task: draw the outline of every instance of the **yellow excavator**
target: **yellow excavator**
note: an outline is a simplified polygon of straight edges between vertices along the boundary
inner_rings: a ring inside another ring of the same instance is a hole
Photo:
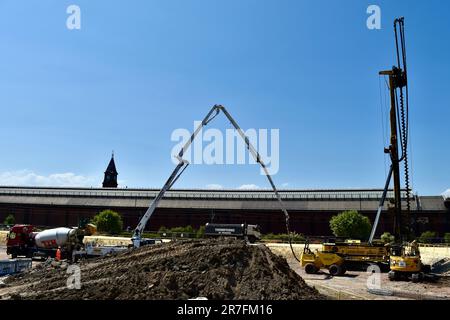
[[[406,243],[401,245],[392,245],[391,250],[390,263],[389,280],[393,281],[400,280],[410,280],[413,282],[419,282],[426,278],[434,279],[435,277],[430,274],[431,268],[429,265],[423,265],[421,258],[418,244],[415,240],[410,243]]]

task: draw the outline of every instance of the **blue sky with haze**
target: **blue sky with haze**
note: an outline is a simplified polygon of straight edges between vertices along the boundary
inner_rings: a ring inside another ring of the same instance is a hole
[[[136,187],[160,187],[174,168],[169,154],[175,143],[169,139],[173,130],[179,128],[192,129],[194,120],[200,120],[213,104],[224,104],[243,128],[280,128],[280,169],[274,178],[277,184],[286,188],[383,188],[387,164],[383,151],[386,142],[383,138],[382,117],[385,89],[377,71],[390,68],[395,61],[392,21],[396,16],[405,16],[410,88],[411,147],[414,190],[422,194],[439,194],[450,187],[450,125],[450,59],[450,1],[261,1],[251,0],[203,1],[199,0],[169,1],[8,1],[0,0],[0,184],[69,185],[100,186],[112,149],[115,151],[121,186]],[[212,185],[235,188],[245,185],[267,188],[268,184],[256,165],[192,165],[175,186],[181,188],[204,188]],[[382,12],[382,30],[366,29],[366,9],[371,4],[380,5]],[[66,7],[75,3],[81,7],[81,30],[67,30],[66,25]],[[223,130],[230,127],[224,117],[215,119],[213,127]]]

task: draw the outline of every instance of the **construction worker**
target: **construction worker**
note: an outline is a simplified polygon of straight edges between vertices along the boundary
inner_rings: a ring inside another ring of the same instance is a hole
[[[56,252],[55,259],[56,261],[60,261],[61,259],[61,247],[58,247],[58,248]]]

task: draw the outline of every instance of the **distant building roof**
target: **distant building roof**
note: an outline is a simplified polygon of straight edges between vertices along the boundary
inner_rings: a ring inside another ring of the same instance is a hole
[[[108,207],[133,207],[146,208],[150,202],[158,193],[160,189],[94,188],[66,188],[44,187],[0,187],[0,203],[10,203],[38,205],[85,206]],[[161,202],[159,207],[169,208],[230,209],[271,210],[279,208],[275,196],[271,190],[229,190],[178,189],[168,191]],[[376,210],[383,191],[378,189],[343,189],[339,190],[281,190],[280,195],[288,210],[347,210],[351,209],[362,210]],[[417,207],[418,202],[423,210],[446,210],[442,196],[430,197],[424,196],[418,201],[413,197],[412,206],[414,211]],[[389,190],[388,198],[393,198],[393,192]],[[401,194],[405,197],[405,191]]]

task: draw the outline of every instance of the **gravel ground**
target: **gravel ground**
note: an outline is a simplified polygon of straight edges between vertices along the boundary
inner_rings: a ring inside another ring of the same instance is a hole
[[[379,292],[386,293],[394,293],[394,295],[385,295],[373,294],[368,292],[368,279],[370,274],[364,271],[348,271],[344,276],[338,277],[331,277],[325,269],[323,273],[314,275],[306,274],[297,261],[293,259],[289,259],[289,266],[294,270],[311,286],[315,286],[323,293],[331,293],[336,298],[341,292],[340,297],[344,299],[348,298],[353,299],[387,300],[410,299],[450,299],[450,277],[445,276],[434,282],[413,283],[409,281],[397,281],[393,282],[388,280],[387,273],[380,273]],[[320,290],[322,286],[326,290]]]

